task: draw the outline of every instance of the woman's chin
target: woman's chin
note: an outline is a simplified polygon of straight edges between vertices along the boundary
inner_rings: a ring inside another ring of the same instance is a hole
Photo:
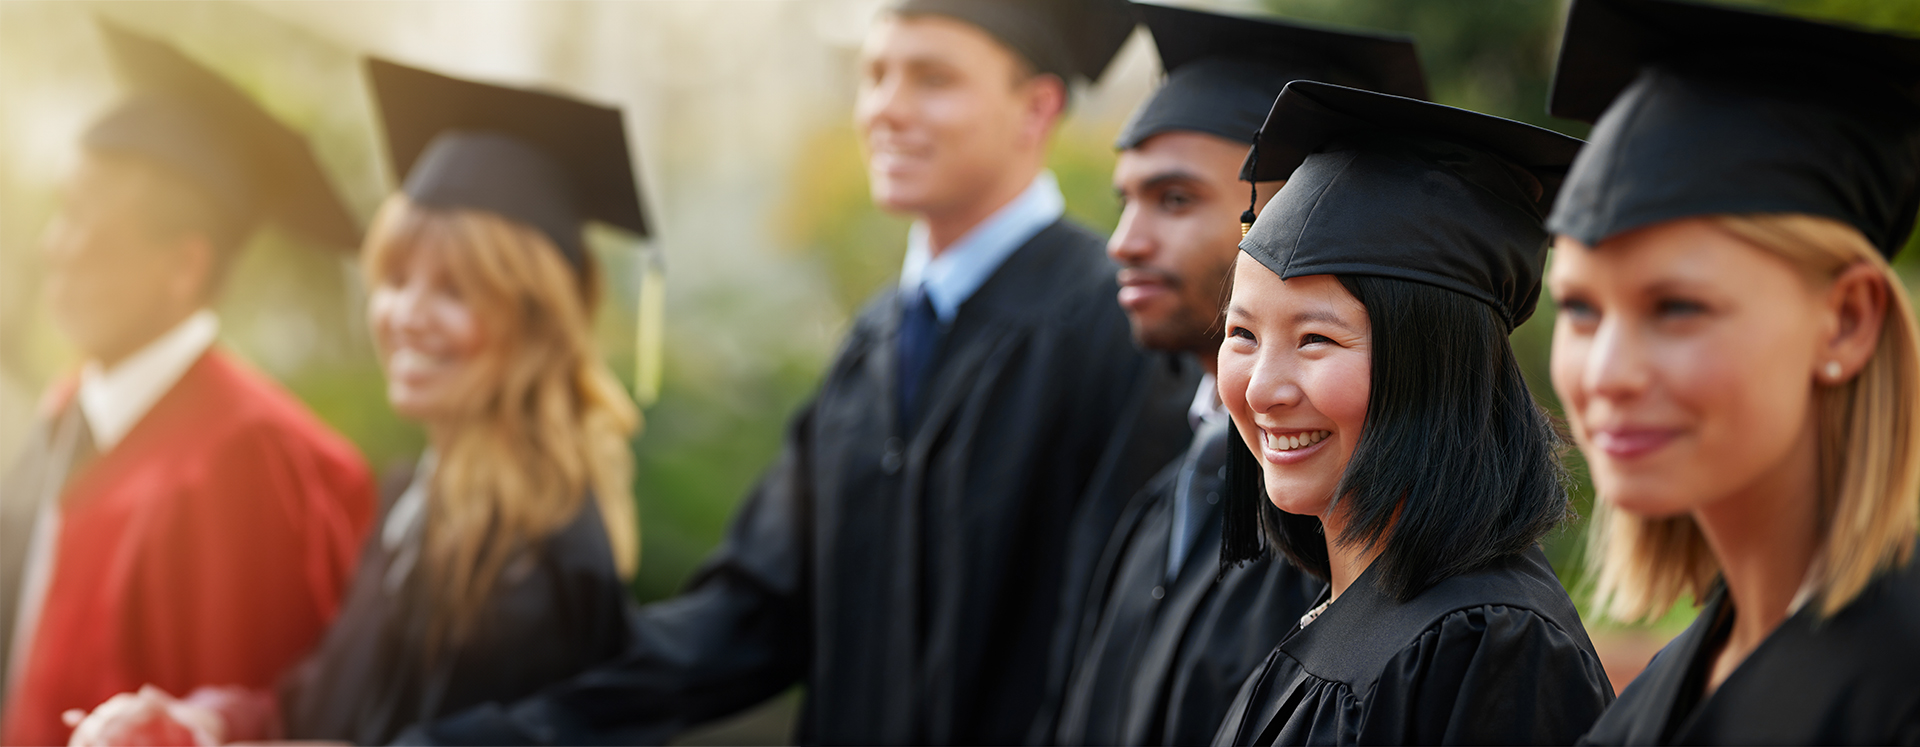
[[[1630,479],[1606,479],[1596,475],[1596,497],[1612,506],[1616,510],[1646,519],[1665,519],[1689,513],[1699,502],[1698,497],[1675,490],[1673,482],[1665,481]]]
[[[396,415],[406,420],[421,424],[445,418],[450,409],[439,397],[402,385],[389,385],[388,390],[389,405]]]
[[[1268,480],[1268,499],[1276,508],[1285,513],[1306,516],[1318,516],[1324,512],[1328,502],[1325,498],[1313,499],[1302,499],[1308,495],[1324,495],[1331,491],[1319,489],[1318,487],[1292,486],[1283,481]]]

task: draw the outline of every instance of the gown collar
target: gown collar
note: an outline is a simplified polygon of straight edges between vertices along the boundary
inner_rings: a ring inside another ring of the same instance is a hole
[[[1318,678],[1342,682],[1357,690],[1370,686],[1390,660],[1432,625],[1453,612],[1473,607],[1499,605],[1527,609],[1559,622],[1573,610],[1539,546],[1535,546],[1523,553],[1505,558],[1482,570],[1442,580],[1404,603],[1381,592],[1374,581],[1380,565],[1377,561],[1368,567],[1326,611],[1307,627],[1293,626],[1278,648]],[[1314,600],[1314,606],[1327,599],[1330,589]]]
[[[96,361],[89,361],[81,370],[76,400],[98,450],[104,453],[120,442],[166,392],[170,390],[213,344],[218,335],[219,321],[213,312],[202,308],[111,368],[106,370]]]
[[[951,323],[959,309],[1014,252],[1064,215],[1064,200],[1054,176],[1050,171],[1042,171],[1021,194],[975,226],[936,257],[932,256],[927,227],[918,221],[910,228],[908,249],[900,278],[900,288],[904,291],[923,286],[941,323]]]

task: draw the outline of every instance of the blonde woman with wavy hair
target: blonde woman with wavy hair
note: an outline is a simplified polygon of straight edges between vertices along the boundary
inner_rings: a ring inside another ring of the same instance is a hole
[[[1920,76],[1920,40],[1754,12],[1661,0],[1575,0],[1555,81],[1554,113],[1595,122],[1591,142],[1572,166],[1548,225],[1559,236],[1548,286],[1558,306],[1551,375],[1576,441],[1587,459],[1599,501],[1589,547],[1600,608],[1628,621],[1657,618],[1683,597],[1703,604],[1698,618],[1651,662],[1582,740],[1594,744],[1908,744],[1920,742],[1920,575],[1912,556],[1920,522],[1920,345],[1909,297],[1888,261],[1909,240],[1920,199],[1920,105],[1909,92]]]
[[[628,442],[640,423],[637,408],[602,361],[592,332],[602,279],[581,235],[584,221],[594,218],[644,233],[618,113],[549,94],[483,85],[377,61],[370,68],[394,161],[409,173],[404,186],[379,209],[362,250],[370,326],[393,410],[424,427],[429,445],[407,489],[388,504],[364,550],[344,606],[315,653],[285,676],[276,694],[212,688],[178,700],[153,689],[117,697],[78,724],[77,743],[203,743],[283,737],[386,744],[410,727],[477,706],[523,698],[613,657],[624,647],[631,578],[638,554]]]
[[[590,498],[600,514],[617,569],[630,576],[637,560],[637,539],[631,492],[631,462],[626,441],[639,421],[635,407],[597,353],[589,315],[597,300],[597,279],[590,263],[576,273],[538,232],[488,211],[424,208],[396,194],[377,216],[364,259],[367,286],[374,289],[369,316],[389,374],[389,393],[394,405],[428,425],[437,463],[427,485],[431,518],[420,563],[439,599],[434,634],[457,634],[484,602],[513,552],[564,527]],[[435,304],[435,299],[406,299],[407,281],[442,274],[447,287],[423,291],[457,297],[480,333],[468,368],[440,379],[414,373],[435,363],[401,359],[436,355],[410,346],[413,321],[404,303]]]

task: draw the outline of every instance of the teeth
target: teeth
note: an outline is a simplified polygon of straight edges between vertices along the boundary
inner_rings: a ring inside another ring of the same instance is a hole
[[[429,369],[441,363],[440,357],[428,355],[413,349],[404,348],[393,352],[389,366],[397,370]]]
[[[1287,436],[1276,435],[1269,432],[1263,432],[1266,447],[1278,451],[1292,451],[1314,445],[1330,436],[1330,432],[1325,430],[1319,430],[1310,432]]]

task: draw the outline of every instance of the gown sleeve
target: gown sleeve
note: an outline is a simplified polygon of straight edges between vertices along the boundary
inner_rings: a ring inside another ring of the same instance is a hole
[[[372,490],[370,478],[354,464],[331,464],[288,442],[301,436],[262,426],[226,439],[198,481],[183,481],[144,518],[144,530],[129,537],[142,545],[135,561],[127,566],[120,610],[123,619],[140,622],[124,629],[125,660],[142,681],[127,680],[133,688],[150,681],[181,695],[199,685],[271,686],[280,673],[307,653],[336,612],[355,564],[357,543],[367,523]]]
[[[1571,744],[1592,725],[1615,695],[1598,660],[1571,634],[1529,610],[1503,606],[1482,606],[1452,613],[1430,628],[1386,665],[1369,699],[1358,742],[1364,744]]]
[[[513,704],[488,703],[402,733],[396,742],[420,744],[660,744],[684,729],[743,709],[784,691],[806,673],[810,640],[807,578],[810,501],[807,453],[811,404],[795,418],[778,459],[747,498],[722,543],[678,596],[640,608],[631,618],[625,651],[616,659]]]

